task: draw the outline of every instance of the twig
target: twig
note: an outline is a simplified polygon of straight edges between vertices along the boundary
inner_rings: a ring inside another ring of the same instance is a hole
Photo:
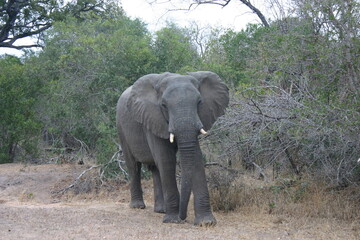
[[[256,168],[259,172],[259,178],[261,178],[266,181],[267,179],[265,174],[262,168],[254,162],[251,162]]]
[[[126,161],[118,160],[121,158],[122,154],[122,150],[120,146],[119,147],[119,151],[116,152],[113,156],[109,162],[109,164],[113,162],[117,162],[120,169],[124,175],[126,179],[129,179],[129,176],[125,169],[123,168],[121,164],[125,162]]]
[[[89,148],[86,143],[80,140],[73,136],[74,139],[79,142],[81,146],[79,150],[79,152],[83,152],[83,148],[85,151],[86,154],[89,150]]]
[[[129,175],[128,174],[124,169],[121,164],[125,162],[123,161],[117,160],[119,168],[120,168],[124,175],[126,179],[129,179]]]
[[[210,166],[219,166],[221,168],[233,173],[237,174],[241,172],[241,170],[239,170],[227,167],[222,165],[222,164],[215,162],[211,162],[209,163],[205,163],[204,167],[205,165],[205,167]]]

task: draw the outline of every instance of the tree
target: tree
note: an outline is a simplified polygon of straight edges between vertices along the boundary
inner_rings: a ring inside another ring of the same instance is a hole
[[[21,63],[19,59],[11,56],[5,56],[4,58],[0,58],[0,67],[1,71],[0,78],[0,138],[0,163],[13,162],[15,158],[15,151],[20,148],[28,154],[31,154],[34,147],[33,138],[39,135],[40,123],[36,120],[35,109],[36,97],[41,89],[41,85],[39,81],[30,78],[25,74],[26,70],[25,66]]]
[[[103,0],[80,0],[68,1],[65,5],[63,0],[0,0],[0,47],[3,47],[19,49],[35,47],[41,47],[43,46],[39,41],[40,34],[51,27],[55,21],[63,20],[68,15],[80,17],[83,12],[93,11],[98,12],[102,10],[104,2]],[[26,45],[14,45],[19,40],[28,37],[37,37],[37,43]]]
[[[241,84],[234,90],[233,101],[224,117],[218,123],[217,128],[207,140],[211,144],[211,149],[222,149],[219,153],[220,165],[230,165],[230,164],[256,167],[265,170],[271,167],[275,178],[290,169],[295,175],[309,174],[327,184],[346,186],[360,183],[360,167],[356,162],[360,153],[360,110],[359,81],[360,77],[359,64],[359,1],[303,0],[293,2],[293,11],[296,15],[274,20],[268,28],[253,26],[241,32],[226,31],[216,40],[211,43],[206,59],[208,66],[218,65],[224,76],[232,76],[236,79],[242,79],[242,75],[233,73],[244,73],[250,81],[245,84]],[[234,163],[235,159],[241,159],[240,163]]]
[[[153,49],[156,59],[154,68],[156,72],[176,72],[181,71],[182,68],[193,67],[198,64],[200,59],[195,46],[192,44],[190,33],[185,29],[180,28],[174,24],[168,24],[168,26],[156,32],[155,41]]]
[[[360,81],[359,77],[360,67],[359,55],[360,43],[359,39],[360,31],[360,15],[358,14],[360,10],[360,2],[357,0],[347,0],[341,1],[327,0],[323,1],[317,0],[303,0],[299,1],[296,1],[298,15],[312,23],[314,27],[314,34],[323,36],[327,38],[329,46],[335,50],[336,54],[332,56],[337,59],[337,71],[345,73],[346,77],[344,78],[342,83],[345,88],[343,88],[346,96],[348,93],[360,95]],[[335,66],[332,66],[333,71]]]
[[[46,47],[39,55],[28,60],[36,71],[39,78],[44,80],[45,90],[39,101],[38,108],[39,117],[44,126],[44,130],[49,140],[48,144],[52,144],[57,147],[67,147],[78,150],[81,144],[86,144],[91,150],[96,152],[99,161],[108,160],[116,150],[115,110],[117,100],[123,91],[139,77],[152,71],[153,56],[151,49],[151,37],[144,24],[138,20],[132,20],[125,15],[121,8],[113,8],[106,17],[95,17],[83,20],[71,17],[61,22],[57,22],[46,34],[44,42]]]
[[[267,31],[269,29],[264,27],[259,24],[249,24],[246,29],[236,32],[232,30],[214,30],[212,35],[208,42],[204,56],[204,64],[207,68],[216,72],[222,76],[227,83],[234,87],[244,84],[254,83],[254,71],[249,69],[254,59],[258,53],[257,45],[262,41],[263,36]]]

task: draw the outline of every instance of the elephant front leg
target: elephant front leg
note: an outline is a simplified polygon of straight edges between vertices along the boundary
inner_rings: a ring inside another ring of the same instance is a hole
[[[215,226],[217,222],[215,218],[212,213],[210,204],[209,193],[207,185],[204,167],[202,162],[198,162],[196,167],[198,171],[196,175],[195,174],[193,180],[194,202],[195,218],[194,225],[203,226]]]
[[[164,224],[165,223],[179,223],[184,222],[180,219],[179,214],[179,200],[180,198],[175,176],[175,163],[173,164],[165,164],[165,166],[161,167],[160,168],[161,180],[163,188],[165,205],[165,213],[166,213],[163,219]]]
[[[170,144],[169,139],[163,139],[156,137],[149,133],[148,132],[147,137],[148,143],[157,168],[160,174],[161,185],[164,199],[165,211],[165,215],[163,219],[163,223],[178,223],[182,222],[179,217],[179,192],[177,187],[176,176],[176,149],[175,145]]]

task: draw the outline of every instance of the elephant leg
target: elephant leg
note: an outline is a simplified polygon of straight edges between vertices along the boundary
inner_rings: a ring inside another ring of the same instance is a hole
[[[160,174],[161,184],[164,196],[165,208],[165,215],[163,219],[163,223],[180,223],[181,221],[179,217],[179,192],[177,187],[176,176],[176,149],[173,145],[169,143],[169,140],[155,137],[148,135],[148,143],[150,148],[156,165],[158,169]]]
[[[131,180],[131,201],[130,206],[133,208],[138,208],[143,209],[146,207],[144,202],[143,199],[143,193],[141,185],[141,164],[140,162],[136,162],[135,164],[135,168],[132,174],[133,176],[133,178]]]
[[[195,225],[204,226],[212,226],[216,225],[216,220],[212,213],[209,200],[209,194],[206,179],[204,167],[202,162],[200,162],[195,165],[196,169],[198,169],[197,173],[193,178],[194,205],[195,215],[195,219],[194,223]]]
[[[179,223],[182,221],[179,217],[179,206],[180,198],[176,180],[176,159],[174,155],[173,161],[165,162],[159,164],[159,168],[163,190],[165,203],[165,215],[163,219],[163,223]]]
[[[160,173],[157,167],[155,165],[153,166],[149,166],[150,171],[151,170],[153,178],[154,192],[154,196],[155,202],[154,207],[154,211],[158,213],[165,213],[165,208],[163,192],[161,180],[160,175]]]
[[[134,157],[131,153],[131,152],[124,149],[124,155],[130,178],[130,186],[131,198],[130,207],[132,208],[136,208],[143,209],[145,208],[145,204],[143,200],[143,193],[141,185],[141,163],[136,161]]]

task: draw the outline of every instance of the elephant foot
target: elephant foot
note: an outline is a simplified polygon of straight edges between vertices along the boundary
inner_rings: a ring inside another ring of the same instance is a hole
[[[195,218],[194,225],[202,227],[208,227],[215,226],[217,222],[215,218],[211,213],[210,215],[209,215],[198,217]]]
[[[155,204],[154,208],[154,212],[159,213],[165,213],[165,208],[163,204]]]
[[[178,215],[179,214],[174,215],[166,214],[163,219],[163,223],[185,223],[185,220],[181,220]]]
[[[132,200],[130,203],[130,207],[133,208],[141,209],[145,209],[145,207],[146,207],[144,202],[142,201],[144,200]]]

